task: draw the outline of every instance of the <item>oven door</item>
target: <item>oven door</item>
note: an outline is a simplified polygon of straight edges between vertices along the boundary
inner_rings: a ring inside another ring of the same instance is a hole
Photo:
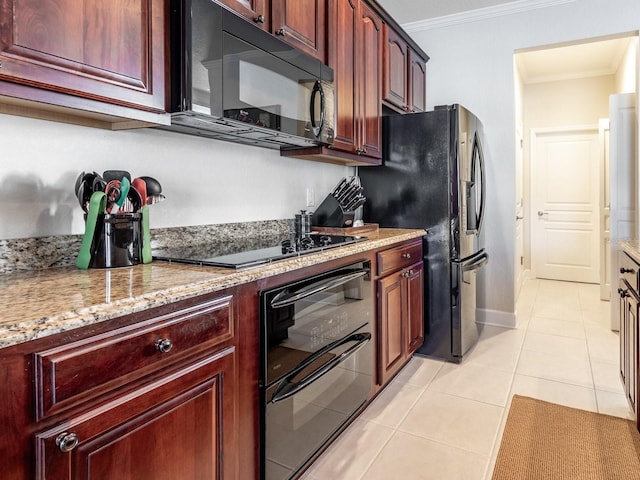
[[[269,480],[290,478],[306,466],[322,448],[366,402],[370,396],[373,383],[372,317],[373,311],[372,286],[368,264],[361,263],[287,286],[261,293],[264,350],[261,391],[263,409],[262,478]]]

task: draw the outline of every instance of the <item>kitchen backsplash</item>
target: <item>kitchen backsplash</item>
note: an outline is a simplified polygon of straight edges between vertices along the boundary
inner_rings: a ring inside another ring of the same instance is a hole
[[[82,240],[82,235],[60,235],[47,237],[12,239],[0,239],[0,273],[7,273],[19,271],[37,270],[75,265],[76,259]],[[224,242],[236,238],[259,237],[282,235],[288,235],[290,227],[290,219],[281,220],[259,221],[252,222],[151,229],[151,245],[153,250],[158,249],[179,247],[203,244],[210,242]]]

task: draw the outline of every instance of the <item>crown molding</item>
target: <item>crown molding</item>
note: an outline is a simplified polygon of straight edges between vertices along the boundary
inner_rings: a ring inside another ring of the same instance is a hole
[[[551,7],[576,2],[576,0],[517,0],[508,3],[459,13],[402,24],[401,26],[406,32],[411,33],[478,21],[501,16],[510,15],[542,8]]]

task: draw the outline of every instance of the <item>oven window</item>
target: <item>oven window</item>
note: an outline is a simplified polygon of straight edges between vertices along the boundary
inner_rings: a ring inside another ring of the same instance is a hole
[[[265,460],[265,480],[281,480],[288,479],[306,463],[340,428],[368,398],[372,384],[372,346],[370,341],[347,360],[321,377],[308,387],[289,397],[275,403],[266,403]],[[265,392],[268,399],[273,398],[277,383]]]
[[[308,296],[291,304],[277,308],[269,308],[266,321],[267,355],[266,384],[269,385],[301,364],[312,355],[317,356],[299,371],[299,376],[304,376],[351,348],[349,344],[335,345],[335,342],[346,337],[371,321],[371,312],[372,302],[370,294],[371,282],[359,278]],[[336,346],[324,354],[318,355],[321,350],[325,349],[332,344]]]

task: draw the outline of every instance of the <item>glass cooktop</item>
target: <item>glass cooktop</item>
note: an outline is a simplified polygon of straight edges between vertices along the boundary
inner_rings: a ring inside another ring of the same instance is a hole
[[[239,269],[266,264],[274,261],[320,251],[365,240],[366,237],[331,235],[312,233],[298,237],[292,236],[285,239],[281,237],[265,237],[249,238],[227,242],[214,242],[207,244],[174,248],[155,251],[152,256],[155,260]]]

